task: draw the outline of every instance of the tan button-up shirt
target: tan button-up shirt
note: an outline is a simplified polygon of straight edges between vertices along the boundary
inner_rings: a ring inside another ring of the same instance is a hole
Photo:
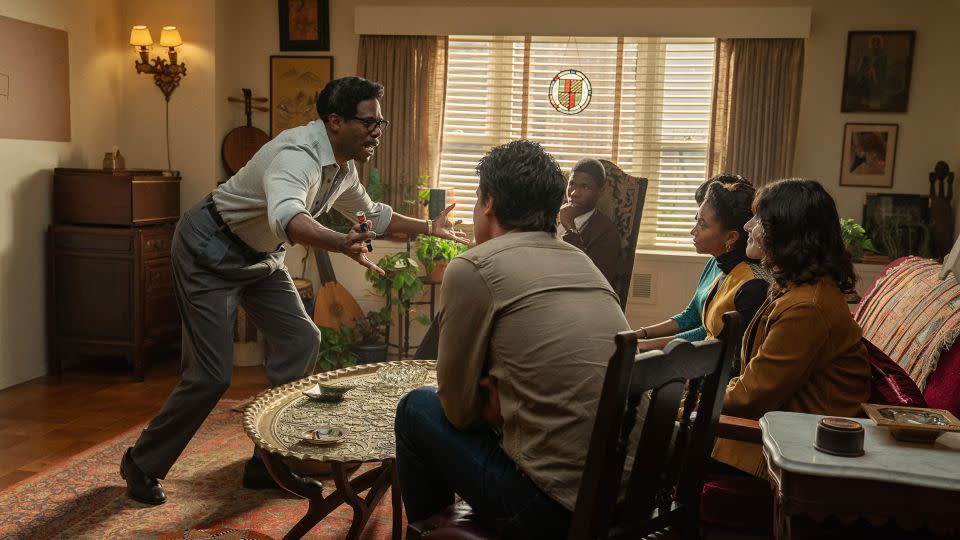
[[[439,394],[448,421],[462,429],[481,421],[478,380],[487,374],[497,378],[503,424],[502,448],[524,473],[549,496],[572,511],[579,487],[607,363],[615,349],[614,334],[630,328],[620,308],[618,298],[602,274],[583,252],[545,232],[512,232],[475,246],[449,264],[444,276],[438,319],[440,331],[437,369]]]

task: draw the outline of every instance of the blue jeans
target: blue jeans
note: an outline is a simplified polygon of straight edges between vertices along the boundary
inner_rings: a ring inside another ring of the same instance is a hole
[[[408,521],[424,520],[454,502],[454,493],[459,494],[485,523],[505,538],[531,539],[538,538],[560,539],[566,537],[571,512],[542,492],[515,464],[502,450],[497,432],[486,426],[468,431],[460,431],[447,421],[435,389],[425,386],[409,392],[399,403],[395,422],[398,474]]]

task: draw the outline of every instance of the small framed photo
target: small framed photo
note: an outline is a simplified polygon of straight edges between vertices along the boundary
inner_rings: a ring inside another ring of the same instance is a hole
[[[333,58],[329,56],[270,56],[270,137],[275,137],[284,130],[304,125],[318,118],[316,110],[316,101],[319,93],[333,77]]]
[[[844,130],[840,182],[840,186],[892,187],[898,134],[898,124],[846,123]]]
[[[915,31],[849,31],[846,57],[841,112],[906,112],[909,92],[915,36]]]
[[[278,0],[280,47],[280,51],[330,51],[329,11],[329,0]]]

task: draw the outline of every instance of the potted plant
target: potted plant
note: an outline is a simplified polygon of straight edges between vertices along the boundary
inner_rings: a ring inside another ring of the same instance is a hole
[[[320,372],[331,371],[345,367],[349,367],[357,364],[357,358],[351,348],[354,342],[354,334],[352,329],[346,325],[341,325],[339,330],[326,327],[319,327],[321,335],[320,346],[317,356],[316,371]]]
[[[840,222],[841,236],[846,248],[851,254],[853,260],[857,261],[861,260],[865,251],[869,251],[873,253],[879,253],[866,233],[865,229],[852,218],[841,218]]]
[[[417,237],[418,246],[416,252],[417,257],[424,266],[427,282],[438,283],[442,280],[443,273],[449,261],[464,252],[468,248],[464,244],[432,236],[421,235]]]
[[[419,264],[404,251],[386,255],[377,261],[377,265],[385,271],[385,275],[381,276],[371,270],[366,271],[366,278],[372,285],[375,291],[384,296],[386,300],[385,306],[379,312],[386,326],[385,337],[389,338],[390,333],[391,313],[393,306],[397,306],[398,316],[398,321],[401,325],[400,353],[405,356],[409,338],[409,320],[412,314],[411,303],[423,289],[423,282],[418,278]],[[421,316],[414,318],[422,324],[429,324],[429,318]]]
[[[354,343],[352,349],[356,356],[359,364],[367,364],[387,361],[387,334],[389,326],[388,322],[379,311],[369,311],[365,317],[356,318],[353,330]]]

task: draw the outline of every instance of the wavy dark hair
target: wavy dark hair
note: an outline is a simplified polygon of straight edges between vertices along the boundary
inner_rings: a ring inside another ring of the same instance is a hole
[[[739,232],[739,237],[732,250],[745,257],[747,237],[743,227],[753,216],[752,206],[756,190],[751,184],[743,182],[725,183],[721,181],[716,181],[709,185],[702,204],[711,208],[724,231],[735,230]]]
[[[743,176],[731,174],[723,173],[710,178],[701,184],[695,192],[695,199],[698,205],[702,204],[711,185],[716,183],[727,184],[733,184],[740,183],[752,186],[751,182]]]
[[[824,277],[832,278],[844,294],[854,291],[856,276],[850,255],[842,242],[838,212],[834,201],[819,182],[802,179],[787,179],[775,182],[760,189],[755,198],[754,211],[764,230],[762,245],[764,256],[762,263],[773,275],[776,286],[771,287],[771,294],[777,295],[790,285],[812,284]]]
[[[316,105],[318,116],[326,122],[330,114],[336,114],[344,118],[352,118],[356,113],[358,104],[369,99],[382,99],[384,94],[384,88],[381,84],[358,77],[350,76],[330,81],[318,95]]]
[[[566,190],[566,181],[557,162],[537,143],[525,140],[517,140],[494,148],[478,162],[476,169],[479,180],[479,190],[481,201],[485,201],[490,196],[494,197],[493,211],[498,221],[504,228],[525,231],[541,231],[555,233],[558,213]]]

